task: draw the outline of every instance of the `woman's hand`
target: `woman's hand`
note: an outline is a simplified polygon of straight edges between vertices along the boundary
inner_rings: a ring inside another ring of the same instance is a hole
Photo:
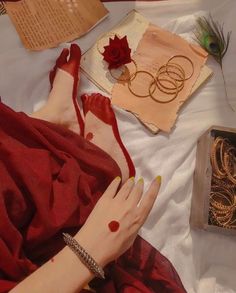
[[[104,266],[117,258],[127,250],[133,243],[137,235],[138,231],[145,221],[153,205],[160,187],[160,176],[152,182],[148,190],[142,198],[143,190],[143,180],[140,180],[135,184],[133,179],[129,179],[117,193],[121,180],[117,178],[113,181],[99,200],[81,230],[76,234],[75,238],[81,245],[95,260],[100,266]],[[36,293],[47,292],[80,292],[82,289],[94,276],[84,264],[78,260],[77,256],[66,246],[53,258],[53,262],[49,261],[43,265],[32,274],[17,285],[11,292],[16,293],[32,292]],[[119,229],[113,233],[109,228],[109,223],[116,220],[119,224]]]
[[[75,238],[80,244],[97,262],[100,266],[104,266],[108,263],[116,259],[126,251],[133,243],[139,230],[144,223],[153,206],[159,190],[161,182],[161,178],[159,175],[152,183],[143,197],[143,180],[141,179],[135,184],[134,179],[130,178],[117,193],[117,191],[121,181],[120,177],[116,177],[99,200],[81,230],[76,234]],[[119,222],[119,227],[117,231],[112,232],[109,227],[109,223],[113,221]]]

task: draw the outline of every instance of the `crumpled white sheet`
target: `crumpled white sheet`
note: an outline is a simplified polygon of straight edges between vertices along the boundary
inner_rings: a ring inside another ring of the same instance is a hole
[[[130,114],[120,109],[115,109],[122,138],[134,161],[137,171],[137,177],[143,176],[147,185],[155,175],[162,175],[163,181],[160,194],[152,211],[140,234],[172,261],[182,280],[188,293],[231,293],[236,292],[236,238],[203,231],[195,231],[190,229],[189,220],[192,190],[193,173],[195,166],[196,144],[198,137],[212,125],[220,125],[232,127],[236,127],[236,114],[231,111],[226,103],[222,77],[218,66],[210,57],[207,65],[213,69],[214,75],[182,108],[173,131],[169,134],[161,133],[155,136],[151,134]],[[224,67],[229,97],[232,104],[236,110],[236,35],[235,31],[236,23],[236,0],[176,0],[174,1],[148,2],[119,2],[105,4],[110,11],[110,16],[87,35],[76,41],[84,51],[90,47],[98,35],[113,27],[130,9],[136,9],[149,19],[153,23],[164,27],[171,31],[190,39],[194,23],[195,16],[211,12],[214,18],[224,22],[226,31],[233,30],[229,48],[224,60]],[[0,16],[0,93],[3,101],[17,111],[31,112],[41,104],[46,98],[49,90],[48,73],[55,61],[63,45],[58,48],[37,52],[27,52],[23,47],[10,21],[7,16]],[[100,91],[83,76],[82,76],[80,92]]]

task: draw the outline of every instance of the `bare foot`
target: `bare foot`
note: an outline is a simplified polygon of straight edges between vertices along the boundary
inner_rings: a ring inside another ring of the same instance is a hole
[[[85,120],[85,129],[84,127],[85,138],[93,143],[102,149],[110,155],[116,162],[121,169],[122,177],[123,182],[129,178],[135,175],[135,170],[131,159],[126,149],[121,140],[116,120],[115,115],[112,108],[109,99],[99,94],[86,95],[86,94],[81,97],[83,104],[83,108]]]
[[[81,55],[81,51],[77,45],[71,45],[70,51],[66,48],[62,52],[49,76],[52,88],[47,102],[40,110],[32,114],[31,117],[42,119],[57,124],[61,125],[81,135],[85,134],[85,138],[89,140],[109,154],[117,163],[121,170],[123,183],[130,177],[135,175],[135,170],[133,164],[129,155],[121,140],[118,129],[115,115],[111,107],[109,99],[99,94],[94,94],[90,96],[86,95],[82,96],[84,116],[85,116],[85,124],[82,118],[77,101],[77,90],[79,79],[79,70]],[[69,61],[67,58],[70,53]]]
[[[48,99],[47,103],[39,110],[35,112],[30,116],[41,119],[49,121],[63,126],[79,134],[83,134],[84,128],[84,123],[80,111],[77,100],[77,95],[79,79],[79,69],[80,65],[81,53],[80,49],[76,44],[72,44],[69,51],[68,49],[64,49],[61,54],[57,60],[54,69],[50,73],[49,77],[52,88],[50,93]],[[70,52],[70,56],[68,62],[67,59]]]

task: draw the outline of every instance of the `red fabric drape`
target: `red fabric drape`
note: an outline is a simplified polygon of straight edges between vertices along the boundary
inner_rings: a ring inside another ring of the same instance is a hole
[[[57,125],[29,117],[23,113],[17,113],[0,102],[0,293],[7,292],[60,250],[64,246],[61,235],[63,230],[73,234],[82,226],[97,201],[114,177],[120,175],[119,167],[109,155],[82,137]],[[167,293],[176,292],[181,293],[185,291],[177,274],[170,262],[156,250],[141,238],[137,238],[133,247],[115,263],[111,264],[106,268],[107,276],[106,281],[94,280],[91,284],[96,287],[97,292],[109,293],[118,292],[144,292]]]

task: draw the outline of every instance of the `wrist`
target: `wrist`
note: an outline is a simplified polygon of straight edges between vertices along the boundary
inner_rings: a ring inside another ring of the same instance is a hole
[[[69,234],[67,233],[63,233],[63,238],[68,247],[69,247],[80,260],[96,277],[104,279],[105,278],[103,269],[90,254],[86,251],[76,239]]]
[[[105,251],[99,247],[99,240],[95,238],[97,237],[91,238],[94,236],[88,236],[88,233],[82,229],[74,236],[74,238],[87,252],[97,263],[100,267],[104,268],[109,261],[107,259],[106,253],[104,253]]]

